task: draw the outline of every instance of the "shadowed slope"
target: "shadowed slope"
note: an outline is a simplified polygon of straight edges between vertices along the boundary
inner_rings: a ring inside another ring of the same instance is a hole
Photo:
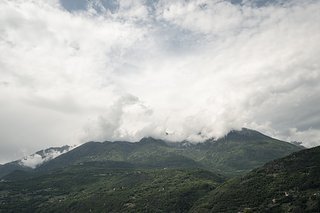
[[[254,170],[243,177],[236,178],[227,182],[212,192],[206,197],[199,201],[197,205],[193,207],[193,212],[228,212],[249,211],[250,209],[255,212],[320,212],[320,147],[316,147],[311,149],[301,151],[290,155],[284,158],[273,161],[260,168]]]

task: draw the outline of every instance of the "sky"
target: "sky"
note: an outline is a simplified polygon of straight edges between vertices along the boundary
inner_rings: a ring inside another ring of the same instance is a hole
[[[88,141],[111,141],[120,140],[137,141],[146,135],[173,141],[185,140],[200,142],[209,138],[222,136],[232,129],[251,128],[285,141],[300,141],[307,147],[320,146],[320,0],[139,0],[1,0],[0,5],[0,163],[8,162],[47,147],[78,144]]]

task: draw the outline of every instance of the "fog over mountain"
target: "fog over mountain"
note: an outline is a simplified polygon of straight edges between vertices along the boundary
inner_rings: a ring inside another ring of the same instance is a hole
[[[181,140],[200,141],[213,137],[221,137],[232,129],[251,128],[283,140],[292,141],[302,141],[305,147],[320,145],[320,12],[320,1],[316,0],[196,0],[192,1],[180,0],[59,0],[0,0],[0,164],[48,147],[82,143],[87,141],[122,140],[136,141],[146,136],[175,141]]]

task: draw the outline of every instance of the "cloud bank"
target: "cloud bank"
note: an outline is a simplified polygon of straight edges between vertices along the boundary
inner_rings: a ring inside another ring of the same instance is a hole
[[[146,135],[171,140],[184,140],[199,141],[208,138],[221,136],[230,130],[244,127],[253,128],[281,139],[302,141],[305,146],[320,145],[320,24],[320,2],[315,0],[265,1],[221,1],[197,0],[193,1],[177,0],[173,1],[83,0],[76,1],[66,0],[35,1],[31,0],[6,0],[0,2],[0,136],[1,163],[49,146],[80,143],[91,140],[126,140],[135,141]]]

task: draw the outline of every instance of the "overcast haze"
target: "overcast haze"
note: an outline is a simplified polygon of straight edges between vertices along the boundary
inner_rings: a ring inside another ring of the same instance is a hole
[[[307,147],[320,145],[320,0],[266,1],[250,1],[196,0],[192,1],[110,0],[0,0],[0,163],[13,160],[47,147],[82,143],[88,141],[123,140],[136,141],[145,136],[174,140],[202,141],[207,138],[222,136],[230,130],[248,127],[287,141],[301,141]]]

